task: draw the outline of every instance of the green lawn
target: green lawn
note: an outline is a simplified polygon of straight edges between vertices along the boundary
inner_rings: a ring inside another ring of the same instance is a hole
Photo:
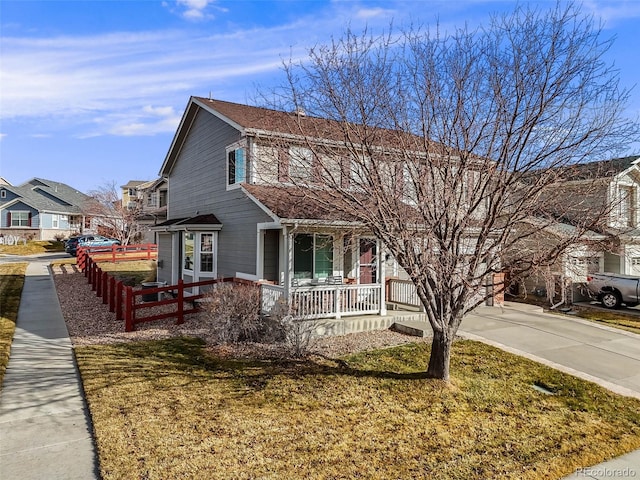
[[[11,345],[16,327],[16,322],[27,265],[26,263],[8,263],[4,264],[0,264],[0,388],[9,358]]]
[[[380,350],[344,358],[345,363],[323,359],[301,362],[231,360],[209,354],[200,340],[182,338],[170,340],[75,348],[93,421],[103,478],[323,479],[352,478],[401,479],[418,478],[443,479],[538,479],[559,478],[581,468],[640,447],[640,401],[614,395],[603,388],[475,341],[461,341],[454,344],[451,384],[424,378],[429,345],[419,344]],[[550,390],[554,395],[539,392],[534,385]]]

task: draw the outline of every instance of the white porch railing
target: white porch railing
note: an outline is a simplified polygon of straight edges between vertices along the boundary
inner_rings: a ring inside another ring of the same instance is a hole
[[[331,285],[292,287],[290,294],[290,299],[289,303],[296,317],[308,319],[329,318],[341,318],[341,316],[375,314],[381,312],[381,286],[376,284],[367,284],[365,285]],[[265,284],[261,285],[262,293],[262,313],[269,313],[279,299],[284,297],[284,287]]]
[[[416,288],[413,282],[407,280],[393,279],[394,278],[388,280],[388,296],[387,301],[398,304],[416,307],[423,307],[417,294]]]

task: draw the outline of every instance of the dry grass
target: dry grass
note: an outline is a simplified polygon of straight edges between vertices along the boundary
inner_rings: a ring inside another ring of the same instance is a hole
[[[578,307],[574,306],[573,308],[577,313],[578,317],[613,327],[620,328],[635,333],[640,334],[640,316],[627,314],[621,311],[606,311],[590,308]]]
[[[25,246],[21,241],[19,245],[0,245],[0,253],[16,255],[27,255],[52,252],[64,252],[64,243],[57,241],[28,241]]]
[[[0,264],[0,387],[2,382],[9,358],[11,346],[16,326],[17,317],[27,264],[25,263],[8,263],[4,264]]]
[[[119,280],[123,279],[128,281],[127,283],[131,285],[138,285],[150,276],[153,272],[155,268],[155,262],[147,260],[139,260],[135,261],[125,261],[113,263],[109,262],[100,262],[99,266],[102,270],[107,272],[115,277]]]
[[[580,468],[640,447],[640,401],[614,395],[598,386],[477,342],[463,341],[454,344],[451,386],[423,377],[429,346],[423,343],[361,353],[336,361],[320,358],[302,363],[237,359],[212,355],[201,340],[181,338],[158,341],[79,347],[75,348],[94,424],[103,478],[186,479],[377,478],[483,479],[496,478],[529,479],[559,478]],[[532,388],[535,383],[556,393],[549,396]]]

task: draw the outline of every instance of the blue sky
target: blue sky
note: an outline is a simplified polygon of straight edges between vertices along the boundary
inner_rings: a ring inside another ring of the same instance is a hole
[[[341,34],[347,25],[357,32],[366,27],[375,32],[394,25],[411,22],[434,26],[438,22],[442,30],[485,23],[491,13],[513,9],[515,1],[485,0],[360,1],[356,0],[213,1],[209,0],[138,0],[70,1],[0,0],[0,175],[15,185],[37,176],[66,183],[86,193],[114,181],[119,186],[130,180],[147,180],[156,178],[190,95],[209,96],[230,101],[249,102],[259,88],[264,90],[282,83],[281,61],[290,58],[304,58],[307,48]],[[640,82],[640,0],[587,0],[582,3],[584,13],[592,14],[603,22],[605,37],[617,36],[607,58],[619,68],[622,84],[629,88]],[[640,118],[640,85],[633,90],[628,116]],[[532,2],[550,8],[555,5],[551,0]],[[640,144],[633,150],[625,153],[640,153]]]

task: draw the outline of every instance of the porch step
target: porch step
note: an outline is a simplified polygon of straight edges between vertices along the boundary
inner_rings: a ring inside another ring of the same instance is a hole
[[[424,315],[416,315],[416,317],[421,317],[421,319],[408,318],[397,321],[391,326],[392,330],[409,335],[419,337],[424,337],[431,336],[432,332],[431,326],[425,319]]]

